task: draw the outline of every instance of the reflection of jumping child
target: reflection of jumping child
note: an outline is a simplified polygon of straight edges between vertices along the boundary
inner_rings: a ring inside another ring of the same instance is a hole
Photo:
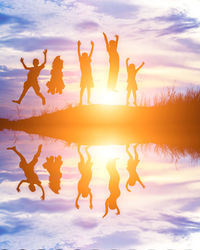
[[[115,41],[113,40],[108,41],[107,37],[105,33],[103,33],[106,45],[106,48],[109,55],[109,61],[110,65],[109,72],[108,85],[108,89],[113,90],[115,90],[117,82],[119,70],[119,55],[117,51],[117,49],[119,37],[118,35],[115,35],[116,39]]]
[[[145,187],[145,186],[142,182],[136,171],[137,166],[140,161],[139,162],[137,151],[136,152],[137,145],[134,146],[134,150],[135,158],[134,160],[133,157],[129,151],[128,148],[128,144],[126,147],[126,151],[129,156],[128,164],[126,165],[128,165],[127,169],[129,173],[129,177],[126,184],[126,189],[130,192],[131,192],[128,187],[128,185],[133,186],[137,183],[135,182],[138,181],[144,189]]]
[[[60,186],[60,182],[62,175],[61,170],[60,170],[63,163],[61,156],[60,155],[56,157],[52,156],[46,158],[46,162],[43,165],[44,168],[48,171],[50,175],[49,176],[49,186],[52,191],[57,194],[59,194]]]
[[[54,60],[52,64],[51,77],[50,81],[47,82],[47,87],[49,88],[48,93],[51,93],[53,95],[56,93],[62,94],[62,92],[65,87],[63,80],[63,75],[62,71],[63,67],[63,60],[60,59],[60,56],[57,56]]]
[[[107,164],[107,169],[109,173],[110,176],[109,185],[110,196],[107,199],[105,203],[105,214],[103,215],[103,219],[108,213],[108,208],[110,208],[112,210],[117,209],[117,213],[115,214],[119,215],[120,213],[120,211],[117,204],[117,199],[119,198],[120,194],[119,184],[120,178],[118,171],[117,173],[116,164],[116,159],[111,159]]]
[[[90,100],[91,92],[91,88],[95,87],[94,86],[92,74],[91,65],[91,58],[93,51],[94,46],[94,42],[92,40],[91,43],[92,47],[91,48],[90,54],[84,52],[81,56],[80,49],[81,43],[82,42],[78,41],[78,53],[80,65],[81,73],[80,89],[81,87],[80,94],[80,105],[82,105],[82,100],[85,89],[87,88],[87,103],[90,104],[91,104]]]
[[[39,155],[40,157],[42,145],[39,145],[37,153],[34,156],[31,162],[27,163],[27,162],[23,155],[18,151],[17,150],[15,146],[7,148],[9,150],[13,150],[20,158],[20,160],[19,167],[23,170],[26,177],[26,180],[21,180],[17,187],[17,191],[20,192],[20,187],[22,183],[29,183],[29,189],[31,192],[35,192],[35,189],[36,191],[35,185],[37,185],[41,188],[42,192],[42,194],[41,199],[43,200],[45,199],[45,195],[44,190],[39,179],[37,174],[34,172],[34,168],[38,161]]]
[[[136,100],[136,92],[138,88],[137,86],[136,79],[136,75],[140,68],[141,70],[142,66],[143,68],[144,62],[136,69],[134,64],[128,64],[129,58],[127,58],[126,61],[126,66],[128,75],[127,84],[128,82],[127,89],[127,105],[129,104],[129,100],[131,92],[133,93],[134,100],[134,104],[137,105]]]
[[[79,206],[78,201],[81,195],[84,198],[88,197],[89,194],[90,198],[90,209],[94,208],[93,207],[92,202],[92,195],[91,190],[89,187],[90,182],[92,178],[92,166],[93,164],[91,160],[91,157],[88,151],[88,146],[85,150],[86,153],[88,158],[86,162],[85,161],[83,156],[80,150],[80,146],[78,146],[78,152],[80,157],[80,161],[78,165],[79,170],[81,174],[81,177],[78,183],[78,193],[75,204],[77,209],[79,209]]]
[[[24,86],[23,91],[19,99],[17,100],[13,100],[14,103],[20,104],[22,100],[26,94],[30,87],[32,87],[34,90],[37,96],[39,96],[42,100],[42,104],[45,105],[45,99],[43,95],[41,94],[40,89],[37,78],[38,78],[39,75],[41,70],[45,67],[46,62],[46,58],[47,50],[45,50],[43,51],[44,55],[44,62],[39,67],[39,61],[37,58],[33,59],[33,66],[35,67],[27,67],[24,62],[24,60],[22,57],[21,60],[20,60],[24,68],[24,69],[29,70],[28,74],[27,75],[27,79],[25,83],[24,81]]]

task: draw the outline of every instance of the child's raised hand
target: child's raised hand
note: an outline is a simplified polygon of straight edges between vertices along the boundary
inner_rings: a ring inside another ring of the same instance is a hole
[[[47,54],[47,50],[46,48],[43,52],[44,56],[45,55]]]
[[[131,58],[127,58],[126,61],[129,61],[130,59]]]
[[[78,46],[82,45],[81,44],[80,40],[78,40]]]
[[[106,35],[103,31],[103,35],[106,36]]]
[[[116,39],[118,39],[120,37],[117,35],[115,35]]]
[[[94,46],[94,42],[92,41],[91,40],[91,45]]]
[[[24,58],[21,58],[20,61],[22,64],[24,62]]]

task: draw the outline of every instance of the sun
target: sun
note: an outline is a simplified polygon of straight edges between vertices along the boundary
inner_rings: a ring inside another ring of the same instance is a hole
[[[121,103],[122,97],[120,92],[109,91],[105,90],[103,92],[103,90],[97,94],[96,95],[95,99],[98,104],[109,105],[120,105]]]

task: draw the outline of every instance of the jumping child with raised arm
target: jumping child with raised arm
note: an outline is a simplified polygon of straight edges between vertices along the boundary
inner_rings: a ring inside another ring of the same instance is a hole
[[[108,85],[108,89],[114,91],[115,91],[116,86],[118,77],[119,69],[119,55],[117,51],[119,36],[115,34],[116,40],[110,40],[109,43],[107,37],[105,33],[103,33],[105,42],[106,44],[106,48],[109,55],[109,63],[110,65],[109,70]]]
[[[85,52],[81,54],[80,51],[81,42],[79,40],[78,43],[78,53],[80,65],[81,73],[80,89],[81,87],[80,94],[80,105],[82,105],[82,100],[85,89],[87,88],[87,104],[91,104],[90,100],[91,94],[91,88],[95,87],[94,86],[91,67],[91,59],[94,47],[94,43],[95,42],[91,41],[91,50],[89,55]]]
[[[129,58],[127,58],[126,61],[126,66],[128,75],[127,84],[128,82],[127,89],[127,98],[126,102],[127,106],[129,103],[129,99],[132,91],[134,99],[134,104],[137,105],[136,98],[136,92],[138,89],[136,79],[136,75],[139,70],[143,67],[144,63],[144,62],[136,69],[134,64],[128,64]]]
[[[34,90],[37,96],[39,96],[42,100],[42,104],[45,105],[46,101],[45,102],[45,97],[41,94],[40,89],[38,82],[38,79],[37,79],[40,73],[40,72],[45,66],[47,59],[46,54],[47,56],[47,50],[45,50],[43,51],[44,57],[44,62],[40,65],[39,66],[39,61],[37,58],[33,59],[33,67],[27,67],[25,63],[24,64],[24,60],[22,57],[20,60],[24,68],[24,69],[29,70],[28,74],[27,75],[27,79],[24,83],[24,85],[22,93],[18,100],[12,100],[12,102],[19,104],[20,104],[22,100],[26,94],[30,87],[32,87]]]

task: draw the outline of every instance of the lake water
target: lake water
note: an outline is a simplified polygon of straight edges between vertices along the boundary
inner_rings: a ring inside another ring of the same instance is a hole
[[[200,241],[200,173],[199,161],[187,155],[178,158],[174,157],[153,144],[143,145],[133,143],[128,145],[79,145],[36,135],[31,135],[24,133],[5,130],[0,132],[0,200],[0,249],[126,249],[147,250],[151,249],[160,250],[175,249],[179,250],[199,249]],[[17,148],[6,149],[13,146]],[[78,192],[80,196],[77,202]]]

